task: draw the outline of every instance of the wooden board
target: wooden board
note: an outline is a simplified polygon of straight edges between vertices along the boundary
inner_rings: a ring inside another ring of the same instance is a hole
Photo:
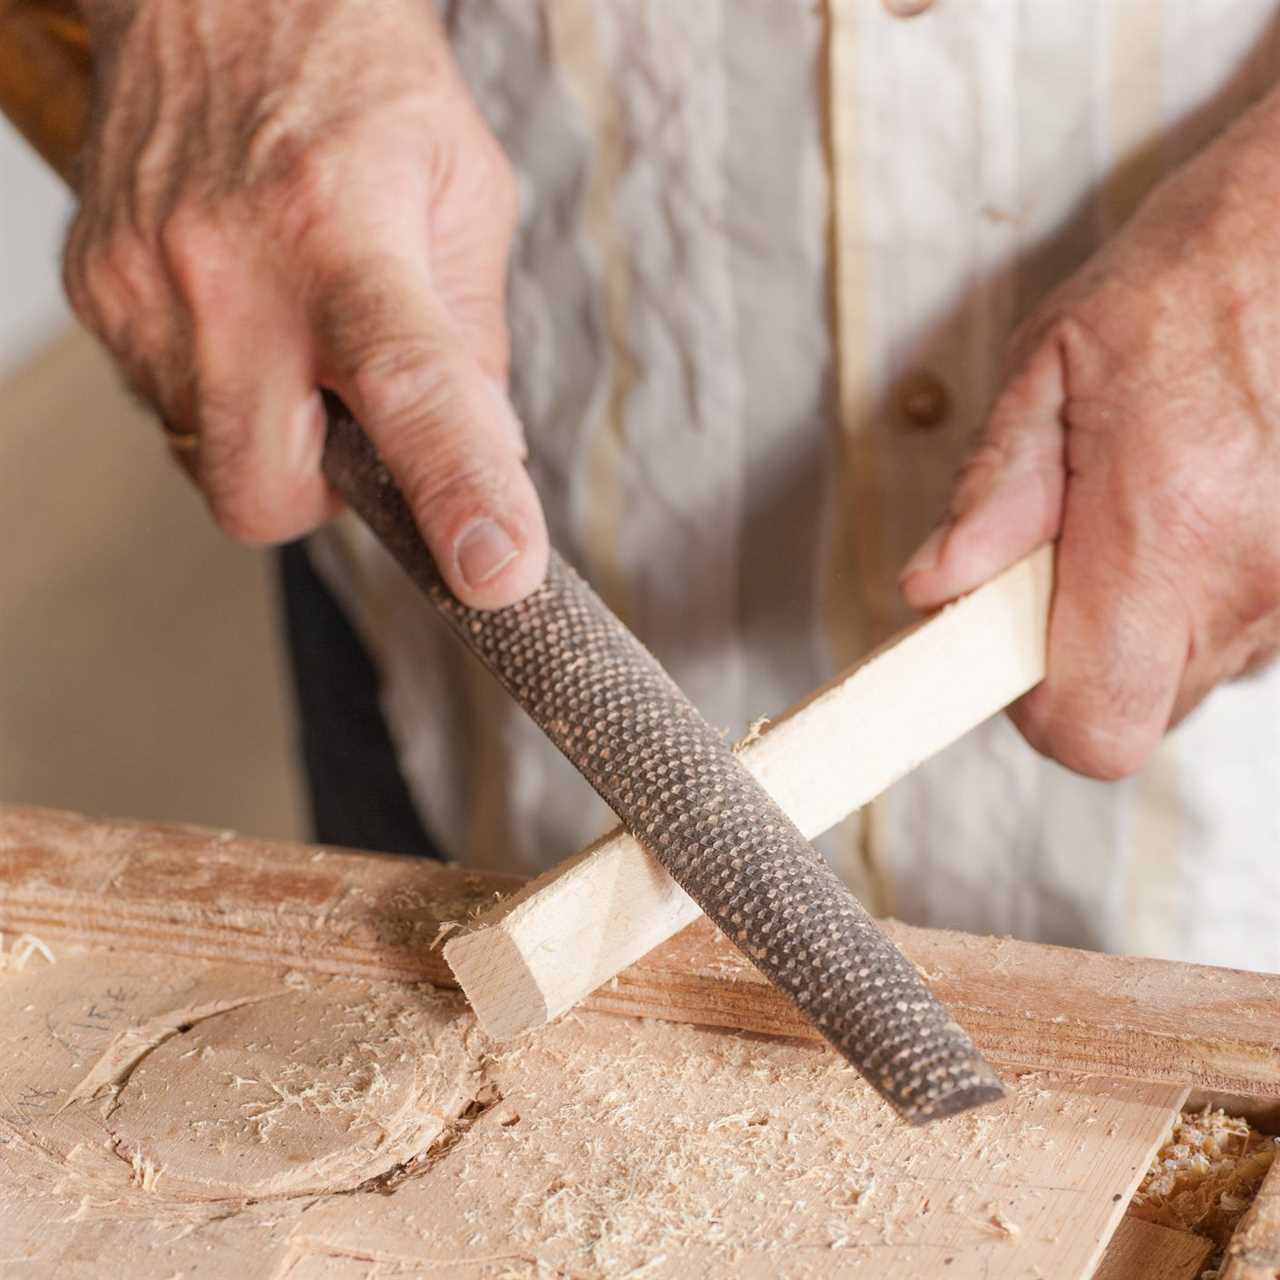
[[[1280,1159],[1272,1164],[1252,1205],[1237,1227],[1228,1247],[1220,1280],[1275,1280],[1280,1274]]]
[[[1045,546],[976,591],[899,636],[740,745],[739,758],[808,838],[826,831],[924,761],[1009,704],[1043,678],[1052,571],[1052,548]],[[503,1038],[540,1026],[576,1004],[701,915],[699,909],[650,854],[620,828],[483,915],[467,931],[446,942],[444,955],[488,1032]]]
[[[376,1275],[771,1277],[1088,1277],[1185,1092],[1175,1087],[1035,1071],[1012,1080],[1009,1103],[919,1131],[899,1124],[849,1066],[819,1048],[674,1025],[576,1014],[512,1046],[482,1036],[459,996],[418,986],[358,981],[125,952],[72,954],[60,948],[0,975],[0,1021],[24,1052],[0,1064],[0,1268],[37,1280],[101,1276],[104,1257],[129,1280],[165,1280],[192,1273],[210,1280],[363,1280]]]
[[[1197,1280],[1212,1249],[1212,1242],[1202,1237],[1126,1216],[1120,1221],[1107,1246],[1104,1256],[1093,1276],[1093,1280]]]
[[[306,972],[451,983],[437,945],[446,932],[519,884],[516,880],[429,865],[410,858],[363,855],[258,841],[190,829],[104,821],[0,805],[0,931],[157,951],[169,955],[287,965]],[[993,1060],[1000,1063],[1077,1070],[1141,1080],[1161,1080],[1224,1093],[1280,1098],[1275,1046],[1280,1040],[1280,976],[1087,953],[1041,945],[893,925],[890,932]],[[741,957],[701,922],[627,970],[590,1000],[595,1010],[808,1038],[813,1033]]]

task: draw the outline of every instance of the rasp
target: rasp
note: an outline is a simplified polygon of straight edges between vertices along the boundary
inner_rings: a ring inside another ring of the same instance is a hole
[[[421,539],[410,510],[367,437],[339,400],[329,395],[325,474],[469,647],[710,919],[907,1121],[919,1124],[1001,1098],[1004,1088],[969,1038],[922,982],[916,971],[644,647],[568,564],[553,551],[545,584],[517,605],[489,612],[468,608],[451,593]]]
[[[710,918],[905,1118],[920,1123],[1001,1097],[1002,1087],[971,1042],[924,986],[915,972],[653,659],[578,576],[554,552],[546,584],[517,606],[489,613],[466,609],[451,595],[420,539],[410,512],[363,434],[338,401],[329,396],[325,472],[469,646]],[[0,101],[64,177],[71,174],[88,96],[88,45],[76,24],[42,22],[38,6],[19,34],[56,89],[54,94],[38,75],[0,84]]]

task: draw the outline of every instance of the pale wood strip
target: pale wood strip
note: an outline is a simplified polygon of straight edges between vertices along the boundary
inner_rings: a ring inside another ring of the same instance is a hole
[[[740,749],[743,763],[809,838],[827,830],[903,775],[1003,708],[1042,678],[1052,571],[1052,547],[1044,547],[982,588],[896,638],[772,724]],[[620,828],[479,918],[473,930],[448,941],[444,954],[488,1033],[502,1039],[534,1028],[563,1013],[700,915],[699,909],[650,854]]]

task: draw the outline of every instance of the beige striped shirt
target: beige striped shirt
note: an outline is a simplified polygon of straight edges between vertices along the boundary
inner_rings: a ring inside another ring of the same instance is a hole
[[[1125,219],[1148,188],[1275,82],[1280,71],[1280,2],[1262,0],[941,0],[908,21],[867,0],[470,0],[444,7],[463,72],[521,176],[522,214],[511,279],[512,395],[532,441],[533,469],[557,546],[585,571],[714,723],[737,735],[752,719],[782,710],[907,620],[894,583],[899,566],[932,523],[995,390],[1003,343],[1014,324]],[[825,840],[827,853],[872,907],[913,921],[1123,951],[1280,970],[1280,672],[1223,688],[1160,748],[1140,777],[1115,785],[1086,781],[1033,754],[1003,719],[989,724],[914,774]],[[600,801],[449,637],[363,530],[343,522],[312,541],[316,562],[345,599],[375,655],[403,767],[428,829],[460,861],[534,872],[564,857],[611,823]]]

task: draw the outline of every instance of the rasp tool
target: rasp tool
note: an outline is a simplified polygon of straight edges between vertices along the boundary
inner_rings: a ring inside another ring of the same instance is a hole
[[[516,606],[490,613],[466,608],[451,594],[422,542],[408,508],[364,434],[337,399],[329,395],[325,473],[444,616],[448,623],[706,914],[906,1119],[919,1124],[1000,1098],[1002,1087],[965,1032],[952,1021],[909,964],[645,649],[554,551],[545,584]],[[90,60],[82,28],[59,17],[51,25],[37,4],[24,18],[23,36],[57,93],[36,76],[0,85],[0,100],[36,146],[64,176],[70,176],[87,105]]]
[[[409,509],[367,437],[339,400],[329,395],[325,474],[467,645],[711,920],[906,1120],[919,1124],[999,1099],[1004,1089],[969,1037],[925,986],[916,971],[644,647],[568,564],[553,550],[545,584],[517,605],[489,612],[468,608],[450,592],[422,540]]]

